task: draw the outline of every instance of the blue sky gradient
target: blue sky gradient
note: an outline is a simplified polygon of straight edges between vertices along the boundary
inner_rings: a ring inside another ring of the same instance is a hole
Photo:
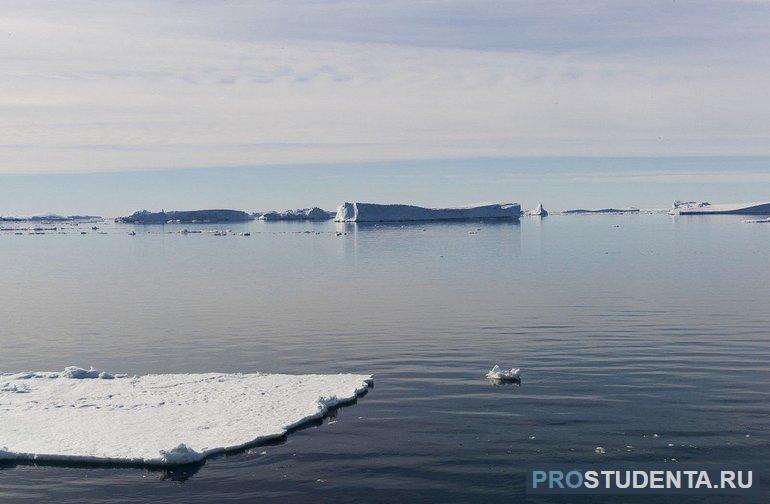
[[[721,200],[766,199],[770,133],[770,4],[764,0],[612,1],[376,0],[231,0],[111,0],[5,2],[1,13],[0,76],[0,213],[65,212],[123,213],[136,208],[227,206],[254,209],[336,204],[343,199],[399,201],[438,205],[505,199],[552,202],[551,206],[666,205],[675,197]]]
[[[108,173],[6,176],[2,178],[3,197],[0,201],[0,215],[28,215],[50,212],[65,214],[97,214],[114,217],[142,209],[161,210],[222,207],[254,211],[319,206],[331,210],[344,201],[403,202],[434,206],[447,206],[487,202],[520,202],[528,209],[541,202],[549,209],[617,207],[666,208],[676,199],[696,199],[716,202],[765,201],[770,193],[770,158],[560,158],[525,158],[417,161],[408,162],[216,168]]]

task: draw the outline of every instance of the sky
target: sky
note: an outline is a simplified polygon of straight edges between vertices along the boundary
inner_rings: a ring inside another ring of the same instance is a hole
[[[118,214],[139,209],[227,206],[254,210],[314,205],[332,206],[345,199],[450,204],[501,200],[554,202],[553,206],[603,206],[620,199],[640,207],[670,204],[671,196],[735,200],[768,199],[770,192],[770,2],[757,0],[659,1],[489,1],[479,0],[239,1],[43,1],[2,1],[0,16],[0,215],[45,212]]]

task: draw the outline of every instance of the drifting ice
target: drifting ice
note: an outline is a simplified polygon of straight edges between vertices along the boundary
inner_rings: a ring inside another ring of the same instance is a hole
[[[390,204],[354,203],[346,202],[339,206],[334,220],[338,222],[380,222],[454,220],[483,219],[519,219],[521,212],[520,205],[515,203],[499,204],[451,208],[427,208],[409,205]]]
[[[533,209],[528,212],[528,215],[533,216],[539,216],[543,217],[548,215],[548,212],[546,211],[541,203],[537,203],[539,204]]]
[[[0,375],[0,459],[101,462],[158,465],[176,465],[200,461],[211,454],[240,448],[253,443],[283,436],[289,429],[325,415],[329,408],[354,399],[365,391],[372,382],[371,376],[346,374],[330,375],[238,374],[163,374],[128,377],[71,367],[60,373],[42,372]]]
[[[497,364],[486,374],[486,378],[491,380],[508,381],[514,381],[520,379],[520,368],[514,368],[507,370],[501,369]]]

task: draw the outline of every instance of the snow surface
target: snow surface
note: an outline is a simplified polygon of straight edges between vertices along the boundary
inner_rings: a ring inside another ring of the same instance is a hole
[[[711,204],[707,202],[686,202],[676,201],[669,213],[673,215],[723,214],[765,215],[770,214],[770,202],[733,203],[725,204]]]
[[[338,222],[381,222],[451,220],[476,219],[519,219],[521,212],[520,205],[514,203],[448,208],[426,208],[418,206],[395,204],[350,203],[346,202],[339,206],[334,220]]]
[[[244,374],[160,374],[130,377],[71,367],[62,372],[35,372],[0,375],[0,459],[100,462],[160,465],[175,465],[201,461],[208,455],[283,436],[289,429],[325,415],[329,408],[354,399],[365,391],[372,382],[371,376],[346,374],[326,375]]]
[[[497,364],[486,374],[486,378],[491,380],[506,381],[515,381],[520,379],[520,368],[513,368],[509,370],[501,369]]]

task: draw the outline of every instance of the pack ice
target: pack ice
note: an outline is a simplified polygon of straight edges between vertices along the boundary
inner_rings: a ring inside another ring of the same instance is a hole
[[[155,374],[132,377],[70,367],[63,372],[37,372],[0,375],[0,459],[23,460],[101,462],[158,465],[174,465],[197,462],[212,454],[283,436],[291,428],[324,416],[329,408],[354,399],[373,383],[370,375],[341,374],[327,375],[250,374]]]
[[[453,220],[482,219],[519,219],[521,212],[520,205],[515,203],[493,204],[478,206],[457,207],[449,208],[428,208],[410,205],[395,204],[352,203],[346,202],[339,206],[334,220],[338,222],[389,222],[412,221]]]

